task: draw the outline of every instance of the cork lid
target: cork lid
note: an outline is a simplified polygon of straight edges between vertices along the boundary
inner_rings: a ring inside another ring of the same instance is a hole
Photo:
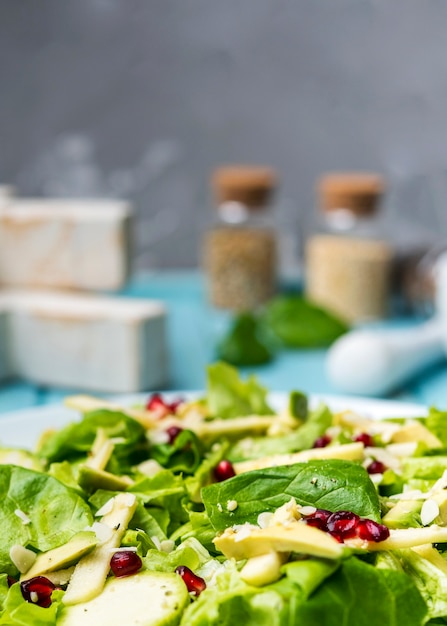
[[[317,191],[319,198],[320,208],[324,211],[333,211],[339,209],[349,210],[359,216],[369,216],[376,212],[385,189],[385,183],[384,178],[379,175],[371,173],[333,173],[324,175],[318,180],[317,187]]]
[[[277,185],[277,175],[274,169],[262,166],[235,165],[218,167],[213,173],[211,183],[215,199],[218,205],[228,202],[239,202],[251,209],[261,208],[269,203]]]

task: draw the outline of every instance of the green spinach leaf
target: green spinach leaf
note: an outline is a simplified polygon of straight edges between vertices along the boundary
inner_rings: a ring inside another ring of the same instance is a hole
[[[273,511],[294,497],[299,504],[314,506],[332,511],[349,510],[361,516],[380,521],[380,504],[376,490],[364,468],[352,462],[339,460],[321,460],[287,466],[275,467],[248,472],[222,482],[203,488],[202,495],[207,514],[216,531],[220,531],[234,524],[256,523],[258,515],[265,511]],[[225,504],[230,500],[234,500],[239,504],[234,511],[228,511]]]
[[[218,354],[219,358],[228,363],[238,366],[251,366],[264,364],[270,362],[274,355],[274,351],[272,341],[267,338],[266,332],[259,320],[252,313],[243,313],[236,317],[233,321],[231,328],[218,347]]]
[[[271,301],[266,307],[263,317],[264,322],[282,342],[286,347],[295,348],[303,348],[326,347],[348,330],[348,325],[329,312],[299,296],[279,296]]]

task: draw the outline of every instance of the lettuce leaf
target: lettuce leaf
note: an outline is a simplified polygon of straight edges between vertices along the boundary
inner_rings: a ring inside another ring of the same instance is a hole
[[[30,602],[25,601],[21,592],[20,584],[16,583],[10,589],[6,598],[4,610],[0,617],[0,624],[7,626],[54,626],[57,622],[57,615],[60,604],[60,599],[64,592],[55,590],[52,595],[53,602],[49,608],[43,608]]]
[[[306,421],[294,431],[285,435],[269,437],[258,437],[250,438],[249,443],[246,439],[238,442],[233,446],[230,452],[229,457],[231,461],[248,460],[276,454],[284,454],[304,450],[312,447],[317,438],[324,434],[328,428],[332,425],[333,417],[331,412],[326,405],[321,405],[309,413]]]
[[[187,607],[181,621],[181,626],[234,626],[234,624],[244,624],[244,626],[289,626],[295,623],[289,620],[290,606],[294,606],[300,593],[299,588],[292,583],[280,581],[282,584],[275,589],[271,586],[263,588],[257,588],[249,586],[242,581],[234,565],[230,563],[224,573],[219,576],[217,586],[207,588],[194,603]]]
[[[334,574],[333,563],[328,569],[322,561],[316,569],[312,569],[313,559],[302,563],[300,575],[291,569],[290,574],[276,583],[260,588],[254,588],[242,582],[237,572],[230,567],[226,573],[218,577],[218,587],[208,588],[202,593],[197,601],[188,607],[181,622],[181,626],[231,626],[242,623],[246,626],[288,626],[302,624],[325,626],[402,626],[421,626],[425,623],[426,606],[411,579],[404,574],[388,570],[380,570],[353,557],[344,561]],[[306,566],[310,570],[305,574]]]
[[[419,626],[425,623],[427,609],[425,603],[411,579],[406,575],[392,570],[378,569],[353,556],[346,560],[333,576],[327,579],[308,599],[297,606],[292,624],[317,624],[321,626],[338,626],[342,624],[357,626]]]
[[[54,478],[45,474],[15,466],[5,465],[0,467],[0,527],[1,531],[0,554],[0,571],[13,575],[17,572],[9,557],[9,551],[12,546],[18,544],[31,547],[37,550],[46,551],[67,542],[74,534],[92,524],[93,518],[89,507],[77,493]],[[27,524],[17,515],[17,511],[24,513],[31,520]]]
[[[444,448],[447,448],[447,412],[438,410],[437,408],[431,407],[427,416],[422,423],[436,436],[440,439],[444,446]]]
[[[397,554],[401,565],[406,574],[411,578],[428,606],[428,613],[430,618],[447,617],[447,574],[433,564],[427,559],[410,549],[399,551]]]
[[[245,381],[240,379],[237,369],[225,363],[219,362],[208,366],[207,372],[207,403],[211,415],[220,418],[230,418],[248,415],[271,415],[275,412],[268,405],[266,400],[267,390],[258,383],[256,378],[252,375]]]
[[[146,447],[145,428],[137,421],[120,412],[107,410],[100,410],[87,413],[80,422],[75,422],[56,432],[46,436],[39,451],[39,455],[45,458],[49,463],[66,460],[70,461],[85,455],[90,451],[96,436],[98,428],[102,428],[106,433],[108,437],[117,439],[114,450],[114,457],[126,460],[142,447]]]
[[[195,433],[190,430],[182,430],[174,440],[173,443],[165,443],[153,445],[150,450],[151,457],[156,460],[159,464],[175,473],[181,472],[184,474],[193,474],[201,463],[203,455],[203,445]]]

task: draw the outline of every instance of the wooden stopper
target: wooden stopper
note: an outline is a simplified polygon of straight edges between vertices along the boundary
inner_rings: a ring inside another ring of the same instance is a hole
[[[269,204],[272,196],[277,186],[277,173],[271,168],[260,166],[234,165],[232,166],[224,166],[215,170],[212,176],[211,183],[216,203],[218,205],[228,202],[238,202],[250,209],[256,209],[261,208]]]
[[[317,192],[319,200],[320,208],[325,212],[340,210],[347,210],[359,216],[370,216],[376,212],[385,189],[384,179],[380,176],[376,174],[364,173],[330,173],[321,177],[317,183]]]

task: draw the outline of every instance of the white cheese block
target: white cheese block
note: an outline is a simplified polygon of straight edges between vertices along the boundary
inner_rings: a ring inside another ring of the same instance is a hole
[[[11,345],[9,329],[9,322],[10,318],[8,309],[6,304],[0,296],[0,380],[7,379],[13,375]]]
[[[104,297],[47,292],[4,290],[0,298],[0,310],[5,311],[0,317],[0,339],[3,325],[8,330],[9,352],[4,358],[3,369],[4,375],[13,373],[35,383],[45,385],[69,387],[108,393],[126,393],[162,387],[167,383],[167,352],[165,336],[165,310],[162,303],[151,300]]]
[[[129,239],[131,208],[127,202],[115,200],[27,199],[18,199],[11,202],[0,201],[0,283],[17,287],[42,287],[99,290],[113,290],[121,287],[128,277],[130,248]]]
[[[6,206],[11,203],[13,199],[15,194],[15,190],[13,186],[0,184],[0,207]]]

